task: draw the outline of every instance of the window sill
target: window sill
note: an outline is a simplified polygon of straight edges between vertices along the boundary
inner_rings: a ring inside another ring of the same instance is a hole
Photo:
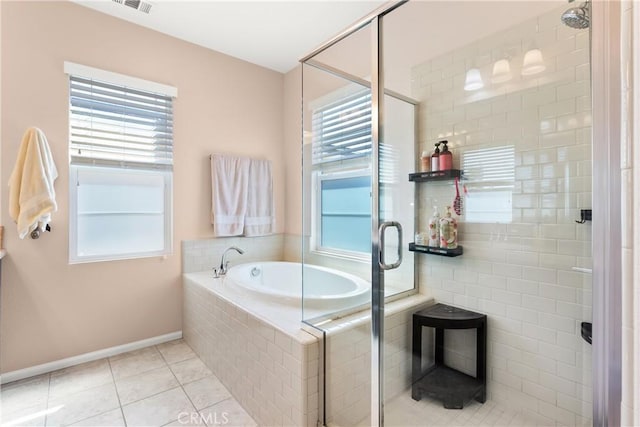
[[[345,260],[363,263],[370,263],[371,259],[370,254],[352,252],[334,251],[323,249],[317,249],[313,250],[310,250],[310,254],[315,255],[326,257],[337,258]]]

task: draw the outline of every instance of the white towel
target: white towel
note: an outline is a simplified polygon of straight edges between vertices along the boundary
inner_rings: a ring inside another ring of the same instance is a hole
[[[9,199],[10,216],[17,224],[19,237],[23,239],[29,233],[39,227],[43,231],[51,220],[51,213],[57,211],[57,204],[55,198],[54,182],[58,175],[48,143],[44,134],[40,129],[33,127],[27,130],[23,136],[15,166],[9,181],[10,192]]]
[[[212,190],[212,222],[215,236],[233,236],[242,235],[244,227],[247,208],[247,196],[250,162],[250,158],[213,154],[211,158]]]
[[[245,220],[244,234],[247,236],[262,236],[274,233],[274,218],[272,180],[271,162],[267,160],[263,160],[251,159],[249,174],[248,199],[247,204],[247,212]]]

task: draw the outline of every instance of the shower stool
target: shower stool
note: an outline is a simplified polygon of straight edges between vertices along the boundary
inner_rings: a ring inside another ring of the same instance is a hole
[[[412,385],[412,398],[418,402],[423,395],[442,401],[445,408],[450,409],[462,409],[464,402],[473,398],[483,404],[486,398],[486,315],[439,303],[413,314]],[[445,365],[444,358],[444,345],[445,329],[471,329],[476,328],[477,337],[476,346],[476,378]],[[435,363],[424,372],[422,370],[422,327],[435,327]]]

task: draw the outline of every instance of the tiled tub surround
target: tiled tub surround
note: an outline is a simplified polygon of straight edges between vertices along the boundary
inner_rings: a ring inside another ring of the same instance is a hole
[[[184,309],[183,318],[183,334],[186,341],[247,411],[262,426],[316,426],[318,419],[318,403],[319,345],[316,338],[300,329],[300,309],[271,302],[260,301],[238,288],[223,284],[222,279],[211,279],[211,272],[185,274],[183,280]]]
[[[219,266],[223,252],[230,246],[236,246],[244,251],[243,256],[232,251],[227,258],[231,263],[231,265],[255,261],[283,261],[284,238],[281,233],[267,236],[255,237],[230,237],[182,241],[182,269],[183,273],[206,271]]]
[[[344,426],[370,425],[371,393],[371,319],[369,311],[364,311],[323,325],[326,335],[326,416],[328,425]],[[432,299],[424,295],[417,294],[387,304],[385,308],[384,333],[385,340],[384,351],[384,395],[385,403],[403,393],[410,394],[411,375],[412,313],[434,303]],[[431,340],[425,338],[425,347],[423,352],[426,356],[432,353]],[[423,333],[431,334],[426,327]]]
[[[418,261],[420,291],[430,293],[438,301],[486,313],[488,317],[488,393],[493,401],[504,402],[547,425],[591,425],[591,347],[580,338],[580,321],[591,321],[591,275],[574,269],[591,267],[591,224],[575,224],[581,209],[591,208],[591,127],[588,31],[571,29],[562,25],[559,19],[561,8],[417,66],[412,70],[413,97],[421,100],[420,150],[433,150],[433,143],[443,139],[449,140],[455,168],[463,168],[465,153],[499,147],[513,147],[513,177],[511,181],[511,220],[482,222],[468,218],[468,208],[460,219],[459,236],[464,249],[464,256],[451,259],[423,254]],[[419,183],[419,229],[425,231],[434,204],[442,208],[452,202],[455,189],[451,184]],[[473,374],[473,354],[456,348],[472,348],[473,335],[465,331],[453,331],[448,360],[462,370]],[[547,70],[527,77],[520,74],[524,52],[534,46],[542,51]],[[491,84],[491,64],[509,54],[513,79],[505,83]],[[463,91],[466,69],[479,67],[486,87],[477,91]],[[478,185],[469,180],[465,209],[479,193]]]

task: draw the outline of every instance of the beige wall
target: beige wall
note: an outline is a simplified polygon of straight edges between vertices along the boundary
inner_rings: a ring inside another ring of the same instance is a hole
[[[3,260],[0,371],[6,372],[180,330],[181,316],[180,240],[212,237],[209,221],[210,193],[208,155],[213,152],[234,153],[271,159],[273,163],[278,232],[282,232],[284,220],[283,104],[283,75],[128,23],[67,2],[2,2],[2,176],[1,188],[6,187],[22,134],[28,126],[39,126],[47,135],[60,175],[56,183],[58,210],[52,221],[53,232],[45,234],[38,240],[18,240],[14,224],[6,221],[5,240],[8,256]],[[174,254],[165,259],[154,258],[75,265],[68,265],[68,169],[67,165],[68,111],[68,81],[62,69],[65,60],[175,86],[179,92],[175,105],[174,196]],[[3,190],[1,211],[6,220],[7,192]]]
[[[286,180],[285,187],[287,196],[286,213],[287,222],[284,229],[287,234],[302,235],[302,217],[301,213],[302,199],[302,153],[301,148],[302,92],[302,69],[299,65],[284,75],[284,90],[283,94],[284,100],[284,148],[286,172]]]

